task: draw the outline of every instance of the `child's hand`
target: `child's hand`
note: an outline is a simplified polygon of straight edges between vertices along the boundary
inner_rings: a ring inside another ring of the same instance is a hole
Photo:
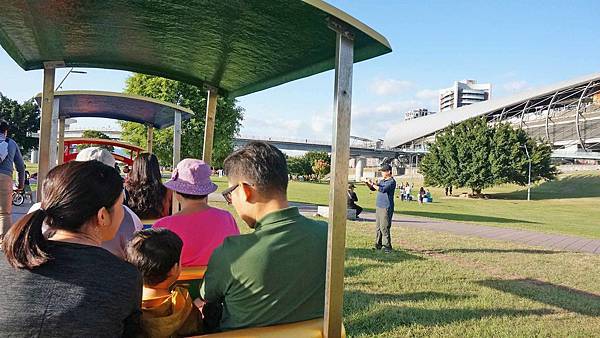
[[[193,304],[199,309],[203,309],[202,308],[205,304],[206,302],[199,298],[197,298],[193,300]]]

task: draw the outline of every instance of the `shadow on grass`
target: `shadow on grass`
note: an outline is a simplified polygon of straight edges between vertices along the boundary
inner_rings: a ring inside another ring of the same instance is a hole
[[[501,280],[494,279],[490,280],[477,281],[477,284],[515,295],[520,297],[527,298],[542,303],[558,307],[568,311],[590,316],[600,316],[600,296],[591,293],[559,285],[533,279]]]
[[[344,314],[347,319],[345,323],[349,335],[376,335],[391,331],[400,326],[409,326],[413,325],[434,326],[489,317],[512,317],[537,316],[555,313],[549,309],[543,309],[521,310],[506,308],[479,309],[475,308],[454,308],[432,309],[402,306],[401,304],[395,305],[379,305],[383,303],[414,301],[445,301],[452,302],[475,297],[471,295],[459,295],[436,292],[418,292],[401,295],[365,293],[357,291],[345,292],[344,309]],[[348,319],[354,317],[356,319]]]
[[[415,216],[449,220],[454,221],[476,222],[481,223],[489,222],[500,223],[518,223],[537,224],[537,222],[534,222],[517,219],[497,217],[490,216],[476,215],[463,214],[449,213],[445,213],[422,211],[402,211],[402,215],[410,215]]]
[[[558,180],[550,181],[539,184],[531,189],[531,199],[536,200],[561,199],[570,198],[579,198],[600,197],[600,175],[586,174],[575,174]],[[525,188],[520,190],[508,193],[503,193],[491,194],[490,197],[500,199],[525,200],[527,197],[527,189]]]
[[[426,259],[420,256],[409,253],[403,250],[393,250],[391,253],[387,254],[380,250],[361,248],[346,248],[346,258],[358,258],[367,259],[379,262],[386,263],[395,263],[410,260],[423,260]]]
[[[428,250],[424,253],[435,253],[439,254],[452,253],[512,253],[535,254],[556,254],[563,253],[562,251],[548,250],[526,249],[505,249],[483,248],[459,248],[455,249],[438,249]]]

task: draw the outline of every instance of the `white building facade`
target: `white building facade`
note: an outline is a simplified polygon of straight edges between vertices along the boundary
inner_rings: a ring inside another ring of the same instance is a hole
[[[425,108],[420,108],[422,109],[414,109],[409,111],[405,113],[404,120],[406,121],[425,116],[430,115],[436,113]]]
[[[489,100],[491,96],[491,84],[479,84],[474,80],[465,80],[463,81],[456,81],[452,87],[440,90],[439,108],[440,112],[457,108],[479,102]]]

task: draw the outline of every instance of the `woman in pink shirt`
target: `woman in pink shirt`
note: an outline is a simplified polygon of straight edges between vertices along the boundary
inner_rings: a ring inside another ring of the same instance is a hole
[[[233,217],[229,212],[216,208],[210,207],[207,202],[209,194],[215,191],[218,187],[210,180],[211,168],[202,161],[194,159],[184,159],[177,166],[172,175],[172,179],[163,184],[174,193],[174,197],[181,203],[181,211],[173,215],[158,220],[152,227],[166,228],[176,233],[183,241],[183,246],[181,258],[182,267],[207,265],[212,252],[220,245],[226,237],[239,234],[239,230]]]

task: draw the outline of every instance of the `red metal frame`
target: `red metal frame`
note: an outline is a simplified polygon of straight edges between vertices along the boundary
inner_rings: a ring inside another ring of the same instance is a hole
[[[77,156],[78,152],[75,147],[75,152],[70,152],[70,151],[74,145],[85,144],[102,145],[106,145],[120,148],[130,150],[130,157],[126,157],[122,155],[114,153],[111,153],[115,160],[122,162],[128,165],[132,165],[134,159],[145,149],[138,146],[115,140],[91,138],[66,138],[64,141],[63,159],[64,163],[74,160]]]

